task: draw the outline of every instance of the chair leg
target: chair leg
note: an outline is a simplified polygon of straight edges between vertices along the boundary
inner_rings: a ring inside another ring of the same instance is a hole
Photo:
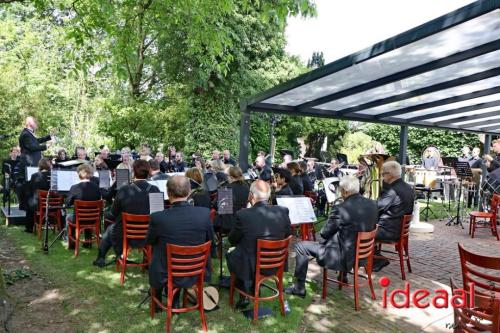
[[[399,256],[400,268],[401,272],[402,280],[406,280],[405,272],[404,259],[403,244],[400,242],[402,242],[401,240],[397,246],[397,251]]]
[[[327,285],[328,270],[325,266],[323,269],[323,275],[322,292],[322,299],[325,300],[327,295],[327,291],[328,283]]]
[[[155,296],[153,295],[156,295],[155,290],[156,289],[151,287],[149,293],[150,291],[150,317],[153,318],[154,318],[155,314]]]
[[[172,290],[168,290],[167,295],[167,309],[166,328],[166,332],[169,333],[170,331],[171,322],[172,316],[173,297],[174,297]]]
[[[475,231],[476,225],[476,220],[475,216],[472,220],[472,229],[471,238],[474,238]]]
[[[283,289],[283,281],[282,276],[279,276],[278,287],[279,296],[280,308],[282,316],[284,316],[286,315],[285,310],[284,300]]]
[[[202,323],[202,326],[203,332],[207,332],[208,330],[205,315],[204,311],[203,298],[203,281],[200,281],[200,282],[197,287],[198,301],[200,315]],[[187,295],[186,291],[185,294],[186,295]],[[185,297],[186,299],[188,298],[186,297]]]
[[[406,254],[407,260],[408,272],[411,273],[412,273],[412,269],[411,268],[409,252],[408,247],[408,242],[406,241],[404,245],[404,249]]]
[[[365,265],[365,272],[367,276],[369,286],[371,294],[372,299],[375,300],[376,300],[372,278],[372,274],[371,267],[369,268],[368,269]]]
[[[338,286],[338,290],[342,290],[343,285],[342,284],[343,278],[345,273],[343,272],[339,272],[340,282],[339,280]]]
[[[473,217],[471,216],[470,215],[469,224],[469,230],[468,234],[471,235],[472,225],[473,221]]]
[[[490,220],[491,227],[491,231],[493,236],[496,236],[497,240],[500,240],[497,229],[496,224],[496,217],[492,217]]]
[[[74,256],[77,257],[78,255],[79,244],[80,230],[77,226],[75,229],[75,243]]]
[[[235,276],[232,272],[231,274],[230,284],[229,299],[229,303],[232,308],[234,308],[234,296],[235,280]]]
[[[253,317],[253,322],[255,323],[258,319],[259,301],[260,282],[257,282],[256,280],[256,284],[254,294],[254,298]]]
[[[359,285],[358,276],[358,272],[355,267],[354,274],[354,288],[355,306],[355,310],[358,311],[359,311],[359,289],[358,291]]]
[[[126,265],[128,254],[128,249],[124,249],[123,253],[123,257],[121,266],[120,283],[122,285],[124,284],[125,276]]]

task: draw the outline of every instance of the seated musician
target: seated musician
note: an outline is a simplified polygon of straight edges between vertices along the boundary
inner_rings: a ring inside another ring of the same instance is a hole
[[[213,161],[222,159],[221,158],[220,151],[218,150],[213,150],[212,154],[212,158],[211,160]]]
[[[174,172],[185,172],[186,166],[185,162],[183,160],[183,153],[181,152],[176,152],[175,156],[175,160],[172,163],[170,169]]]
[[[274,174],[274,179],[275,181],[273,185],[275,188],[274,194],[272,198],[272,202],[275,206],[277,204],[276,200],[276,196],[288,196],[293,195],[293,192],[289,185],[292,177],[290,172],[288,169],[278,168]]]
[[[25,232],[31,233],[33,232],[35,212],[38,208],[38,190],[44,190],[46,191],[50,189],[50,183],[51,161],[46,158],[42,158],[38,163],[38,171],[31,176],[30,180],[27,184],[26,188],[27,208],[26,215]]]
[[[62,148],[57,151],[57,157],[54,161],[56,164],[67,161],[69,160],[66,150],[63,148]]]
[[[287,164],[292,162],[292,155],[285,153],[283,156],[283,161],[280,165],[281,168],[287,168]]]
[[[231,166],[228,170],[228,177],[229,183],[226,187],[232,190],[233,215],[217,215],[214,224],[214,229],[218,230],[222,224],[223,227],[223,232],[227,232],[231,230],[234,223],[235,218],[235,214],[242,209],[247,207],[249,192],[249,187],[245,180],[243,176],[242,171],[239,167]]]
[[[226,149],[226,150],[223,151],[223,162],[225,165],[229,165],[236,166],[237,163],[236,162],[231,156],[230,151]]]
[[[213,233],[209,209],[202,207],[193,207],[187,202],[187,198],[191,190],[189,180],[185,176],[175,175],[168,180],[167,187],[167,191],[170,202],[173,205],[168,209],[151,214],[151,219],[148,232],[146,238],[146,243],[152,246],[152,261],[149,267],[149,280],[150,286],[156,290],[156,297],[161,300],[162,290],[165,286],[167,277],[166,256],[166,244],[171,244],[187,246],[191,246],[200,245],[208,241],[213,239]],[[178,286],[186,288],[191,287],[196,281],[196,279],[190,278],[177,278],[174,283]],[[210,281],[210,269],[206,269],[205,280]],[[210,258],[207,265],[210,265]]]
[[[118,191],[107,218],[114,221],[108,228],[103,235],[98,250],[98,256],[93,264],[100,267],[105,266],[105,257],[110,248],[113,247],[116,254],[121,256],[122,250],[123,233],[122,229],[121,216],[123,212],[132,214],[145,215],[149,215],[149,193],[157,193],[161,191],[155,186],[148,183],[147,179],[149,175],[149,163],[143,160],[136,160],[133,164],[134,183],[122,186]]]
[[[469,162],[471,159],[472,158],[471,155],[470,147],[468,146],[464,146],[462,149],[462,154],[458,159],[459,162]]]
[[[500,168],[500,139],[497,139],[492,141],[492,149],[495,153],[495,157],[490,156],[492,155],[486,154],[482,157],[486,162],[488,169],[489,172],[492,172],[497,169]]]
[[[65,200],[65,206],[73,206],[75,200],[90,201],[96,201],[101,199],[101,194],[100,189],[97,183],[91,181],[91,177],[93,176],[93,168],[88,164],[82,164],[78,166],[77,171],[80,181],[78,184],[71,186],[70,190]],[[67,216],[67,222],[75,222],[75,217],[74,213]],[[84,230],[85,235],[85,239],[90,239],[91,235],[91,230]],[[91,243],[84,243],[82,247],[91,248]],[[74,244],[67,243],[69,248],[74,248]]]
[[[307,162],[303,161],[298,162],[298,163],[301,170],[301,177],[304,193],[307,192],[311,192],[315,189],[314,188],[313,182],[309,176],[308,171]]]
[[[153,159],[151,159],[150,161],[149,159],[150,171],[150,179],[153,180],[166,180],[169,178],[168,175],[160,171],[160,164],[157,160]]]
[[[328,170],[327,178],[328,177],[337,177],[339,178],[344,176],[343,172],[340,170],[339,166],[339,162],[337,158],[332,158],[330,163],[330,167]]]
[[[341,272],[348,272],[353,268],[355,261],[356,242],[357,232],[365,232],[374,230],[377,222],[377,206],[374,201],[366,198],[359,194],[360,186],[359,180],[353,176],[346,176],[341,179],[339,186],[341,195],[344,201],[338,205],[334,205],[327,221],[319,233],[323,239],[321,242],[305,241],[300,242],[295,245],[296,255],[296,259],[295,274],[296,282],[285,289],[285,293],[305,297],[306,293],[305,284],[308,268],[309,258],[314,257],[320,266],[333,270]]]
[[[480,156],[480,149],[479,147],[475,147],[472,151],[472,156],[470,160],[469,159],[469,164],[471,168],[481,168],[482,163],[483,161],[481,157]]]
[[[189,179],[190,183],[191,191],[189,198],[193,200],[194,206],[210,208],[211,206],[210,194],[204,189],[203,184],[203,176],[202,171],[198,168],[191,168],[186,170],[185,176]]]
[[[307,160],[307,168],[306,172],[313,183],[314,182],[318,179],[316,172],[316,163],[314,159],[311,158]]]
[[[169,172],[168,171],[168,164],[165,160],[164,155],[162,152],[157,152],[155,156],[155,160],[158,161],[160,167],[160,171],[163,173]]]
[[[130,173],[131,178],[133,178],[133,165],[134,161],[132,157],[131,151],[129,147],[123,147],[121,151],[121,162],[122,163],[118,164],[117,169],[128,169]]]
[[[100,151],[98,155],[96,156],[101,156],[99,157],[103,160],[105,160],[109,159],[110,152],[109,148],[105,145],[102,145],[98,148],[100,148]]]
[[[149,161],[153,159],[151,156],[151,150],[147,144],[142,144],[140,148],[139,155],[139,159],[145,160],[149,162]]]
[[[268,201],[271,193],[269,184],[262,180],[257,180],[250,185],[249,201],[252,207],[247,209],[243,209],[237,212],[235,223],[228,236],[230,244],[236,248],[227,254],[227,263],[230,272],[236,274],[236,286],[239,288],[248,292],[252,292],[255,276],[257,239],[283,239],[287,237],[291,234],[291,224],[287,207],[269,205]],[[237,307],[245,307],[248,303],[247,299],[240,297]]]
[[[228,177],[226,173],[225,174],[225,169],[226,167],[220,158],[219,160],[211,160],[209,163],[210,168],[207,171],[207,173],[213,173],[217,179],[218,184],[228,181]]]
[[[2,190],[4,203],[6,203],[9,198],[7,188],[14,186],[16,186],[16,193],[20,199],[23,195],[20,193],[21,187],[16,185],[20,171],[20,147],[11,147],[9,154],[9,158],[2,162],[2,166],[3,184],[2,182],[4,188]],[[6,184],[8,178],[10,179],[8,184]]]
[[[304,191],[301,175],[301,170],[298,163],[296,162],[291,162],[287,164],[287,169],[290,170],[292,177],[289,183],[290,188],[291,188],[294,195],[303,195]]]
[[[401,165],[395,161],[384,162],[382,169],[382,174],[384,185],[377,202],[379,215],[378,228],[376,240],[396,241],[400,239],[401,226],[401,222],[404,215],[412,215],[414,204],[414,192],[412,187],[401,179]],[[378,259],[374,261],[374,266],[373,270],[377,272],[389,264],[389,261],[384,259]]]
[[[94,159],[93,166],[95,170],[109,170],[109,168],[107,164],[100,154],[97,154]]]
[[[84,160],[89,160],[86,149],[83,147],[77,147],[75,150],[75,155],[73,158],[73,159]]]
[[[258,155],[255,161],[255,166],[258,173],[258,178],[261,180],[267,181],[271,181],[272,171],[272,170],[266,163],[265,157],[261,155]]]

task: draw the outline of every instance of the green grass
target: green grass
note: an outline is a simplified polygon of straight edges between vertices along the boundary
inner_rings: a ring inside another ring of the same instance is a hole
[[[50,281],[59,289],[64,298],[63,304],[67,315],[73,317],[81,326],[77,328],[77,332],[163,332],[165,328],[165,313],[157,315],[154,320],[150,320],[148,302],[140,308],[136,307],[145,296],[142,290],[146,290],[148,286],[147,274],[142,274],[139,268],[128,268],[124,286],[119,285],[119,275],[113,266],[100,269],[91,265],[97,254],[95,246],[91,250],[81,249],[79,256],[74,259],[72,251],[67,250],[64,243],[57,241],[46,256],[41,250],[41,244],[35,236],[23,232],[21,227],[9,227],[1,226],[0,231],[0,239],[7,236],[17,248],[21,250],[30,264],[30,268]],[[261,320],[255,326],[239,312],[231,309],[228,303],[228,290],[222,289],[220,296],[220,309],[206,314],[208,327],[211,332],[296,332],[302,320],[304,310],[311,302],[312,289],[308,289],[308,296],[304,299],[286,296],[292,312],[284,318],[280,316],[278,301],[264,302],[275,311],[276,316]],[[198,312],[175,315],[172,322],[172,332],[196,332],[201,329]],[[218,277],[218,259],[213,259],[214,268],[213,281]],[[291,281],[288,274],[286,279]]]

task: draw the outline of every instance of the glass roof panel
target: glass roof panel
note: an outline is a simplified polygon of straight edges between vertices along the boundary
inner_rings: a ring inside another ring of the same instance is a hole
[[[316,80],[260,102],[267,103],[294,106],[340,91],[389,75],[433,61],[495,40],[500,36],[500,10],[498,9],[412,43],[359,63]]]
[[[433,118],[428,120],[428,122],[432,122],[432,123],[446,120],[457,119],[461,117],[472,116],[478,116],[482,114],[490,113],[491,112],[498,111],[498,117],[487,116],[489,117],[477,120],[453,123],[454,125],[458,125],[476,122],[487,120],[487,119],[500,118],[500,109],[499,105],[494,107],[486,108],[478,110],[476,110],[465,112],[458,114],[450,115],[437,118]]]

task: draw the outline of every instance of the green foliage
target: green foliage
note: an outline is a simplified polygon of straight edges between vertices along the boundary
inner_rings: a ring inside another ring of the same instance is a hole
[[[363,154],[373,146],[373,139],[368,135],[360,131],[355,131],[357,132],[347,133],[346,135],[342,146],[340,150],[341,153],[346,154],[348,159],[349,163],[357,163],[359,156]]]
[[[478,135],[472,134],[422,128],[409,128],[408,135],[408,153],[411,163],[420,164],[423,150],[430,145],[436,146],[440,151],[443,156],[459,156],[461,153],[461,149],[464,145],[481,146]],[[397,155],[399,152],[399,134],[400,128],[397,126],[375,124],[367,125],[364,132],[377,141],[381,142],[382,144],[391,155]]]

